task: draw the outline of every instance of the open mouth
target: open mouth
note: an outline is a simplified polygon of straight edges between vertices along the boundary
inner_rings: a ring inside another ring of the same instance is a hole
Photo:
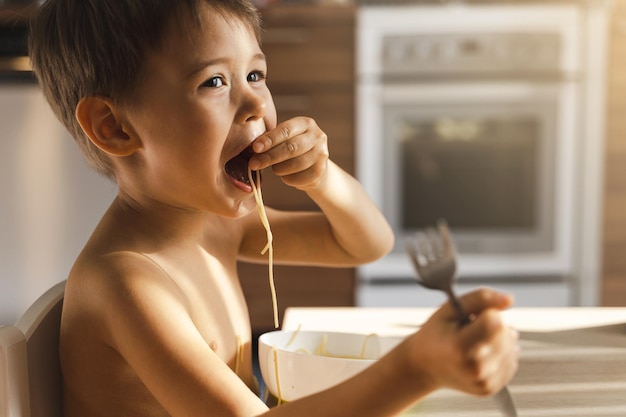
[[[249,161],[254,154],[251,146],[246,148],[239,154],[226,163],[225,168],[226,173],[236,181],[243,183],[249,186],[251,186],[248,175],[248,167]],[[255,171],[252,171],[252,176],[255,183],[259,183],[257,178],[259,172]]]

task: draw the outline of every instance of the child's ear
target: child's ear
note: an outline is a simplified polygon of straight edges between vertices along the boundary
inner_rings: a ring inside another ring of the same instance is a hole
[[[93,144],[106,153],[117,156],[129,156],[141,147],[141,142],[135,135],[131,135],[125,130],[121,120],[119,119],[114,106],[109,100],[98,97],[85,97],[80,100],[76,108],[76,117],[80,125]]]

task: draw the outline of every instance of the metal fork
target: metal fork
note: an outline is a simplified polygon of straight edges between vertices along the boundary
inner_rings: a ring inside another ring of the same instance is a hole
[[[432,228],[427,228],[424,233],[419,233],[416,237],[405,242],[407,252],[417,274],[416,279],[418,283],[426,288],[443,291],[447,296],[457,315],[460,327],[471,323],[471,317],[464,309],[455,293],[453,288],[456,277],[456,252],[453,240],[449,231],[446,221],[440,220],[437,224],[439,232]],[[518,416],[512,397],[506,386],[493,396],[496,403],[503,416],[508,417],[514,417]]]

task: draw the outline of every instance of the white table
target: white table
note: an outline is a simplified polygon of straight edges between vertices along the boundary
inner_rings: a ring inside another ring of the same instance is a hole
[[[519,370],[509,387],[518,407],[520,417],[622,417],[626,416],[626,308],[514,308],[503,313],[507,323],[521,331],[522,353]],[[434,310],[430,308],[289,308],[285,313],[282,329],[340,331],[397,336],[407,335],[417,330]],[[482,417],[499,416],[492,399],[475,397],[449,390],[441,390],[407,411],[406,416],[451,417]]]

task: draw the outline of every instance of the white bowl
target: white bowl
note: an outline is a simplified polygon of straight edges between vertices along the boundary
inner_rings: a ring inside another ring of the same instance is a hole
[[[262,334],[259,338],[258,348],[260,369],[265,385],[271,394],[284,401],[289,401],[318,392],[342,382],[365,369],[400,342],[401,338],[393,337],[321,331],[285,331],[280,330]]]

